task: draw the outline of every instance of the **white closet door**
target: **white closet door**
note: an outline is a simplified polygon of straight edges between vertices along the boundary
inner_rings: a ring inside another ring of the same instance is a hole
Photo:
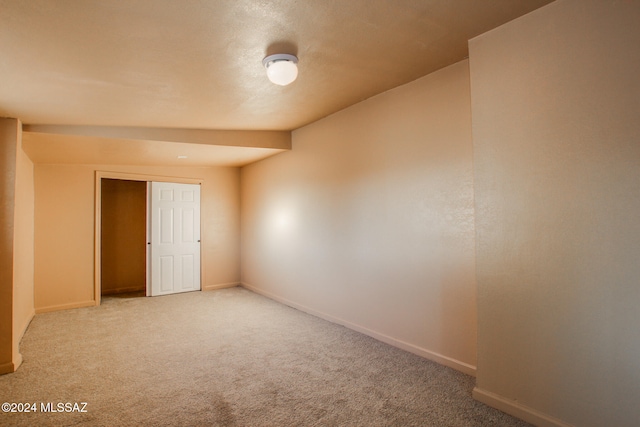
[[[157,182],[149,182],[149,197],[150,227],[148,282],[151,286],[147,295],[153,296],[200,290],[200,185]]]

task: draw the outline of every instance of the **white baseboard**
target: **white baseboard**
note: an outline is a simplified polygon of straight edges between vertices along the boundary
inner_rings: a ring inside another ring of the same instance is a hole
[[[455,369],[464,373],[475,377],[476,373],[476,367],[471,365],[426,349],[414,345],[342,319],[297,303],[281,297],[272,293],[255,287],[244,282],[239,285],[254,292],[299,310],[331,322],[336,323],[391,345],[433,361],[442,365]]]
[[[18,352],[14,361],[13,362],[13,366],[14,372],[17,371],[21,364],[22,364],[23,360],[22,354],[19,352]]]
[[[480,402],[530,423],[538,427],[573,427],[572,425],[547,415],[541,412],[512,400],[507,399],[497,394],[475,387],[473,391],[473,398]]]
[[[17,340],[18,344],[18,351],[17,356],[18,360],[14,361],[14,368],[16,371],[21,364],[23,360],[22,355],[19,351],[19,345],[31,322],[35,316],[35,310],[32,310],[27,317],[27,319],[24,323],[20,329]]]
[[[29,314],[27,318],[27,319],[22,326],[20,331],[19,332],[20,340],[21,340],[29,326],[34,317],[36,313],[34,308]]]
[[[202,290],[205,291],[220,289],[235,287],[240,285],[240,283],[236,282],[232,282],[228,283],[216,284],[210,285],[206,285],[202,287]]]
[[[95,300],[89,300],[91,301],[86,301],[74,303],[55,305],[36,308],[35,311],[36,314],[40,314],[48,312],[70,309],[88,307],[97,305]]]

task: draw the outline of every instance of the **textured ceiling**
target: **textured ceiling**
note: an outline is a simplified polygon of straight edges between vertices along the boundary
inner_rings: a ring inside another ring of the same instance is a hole
[[[0,0],[0,116],[16,117],[30,125],[66,125],[244,130],[293,130],[377,94],[416,79],[467,57],[467,41],[471,38],[550,2],[548,0],[141,0]],[[299,79],[288,87],[279,87],[268,82],[261,62],[267,53],[293,53],[299,57]]]

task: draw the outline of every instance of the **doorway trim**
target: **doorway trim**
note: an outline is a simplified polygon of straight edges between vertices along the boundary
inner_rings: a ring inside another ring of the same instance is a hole
[[[94,301],[96,306],[101,305],[101,226],[102,208],[101,199],[102,179],[114,179],[149,182],[153,181],[160,182],[168,182],[188,184],[198,184],[202,186],[204,180],[197,178],[171,177],[172,176],[138,174],[134,173],[97,170],[95,172],[95,197],[94,201],[95,205],[94,230]],[[201,284],[205,279],[205,269],[202,260],[205,259],[204,252],[205,245],[201,245],[200,256]],[[201,221],[201,239],[204,243],[205,232],[204,227],[205,222]]]

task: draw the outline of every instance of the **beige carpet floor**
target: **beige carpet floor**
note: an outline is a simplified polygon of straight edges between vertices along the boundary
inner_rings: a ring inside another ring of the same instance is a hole
[[[20,344],[24,362],[16,373],[0,376],[0,402],[36,403],[36,413],[0,413],[0,425],[27,426],[361,426],[523,426],[527,424],[472,400],[473,378],[342,327],[311,316],[238,287],[227,289],[150,298],[104,298],[102,306],[36,315]],[[69,409],[83,409],[87,412],[42,412],[43,406],[58,409],[58,403],[70,403]]]

